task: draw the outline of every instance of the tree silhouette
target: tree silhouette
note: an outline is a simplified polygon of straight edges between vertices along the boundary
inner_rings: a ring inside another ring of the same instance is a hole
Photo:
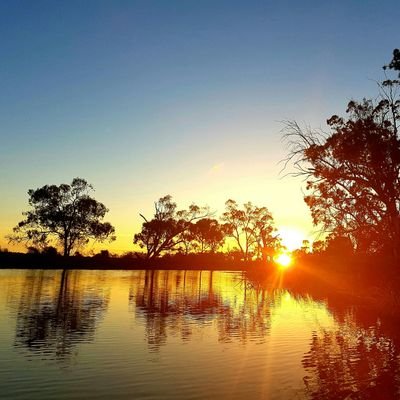
[[[399,49],[394,49],[393,52],[393,57],[390,63],[386,66],[384,66],[384,69],[391,69],[396,71],[400,71],[400,51]],[[399,78],[400,76],[400,72],[399,73]]]
[[[186,235],[192,222],[208,215],[209,213],[207,208],[202,208],[194,204],[190,205],[189,209],[177,211],[177,206],[170,195],[166,195],[155,202],[155,213],[152,220],[147,220],[141,213],[140,215],[144,220],[141,232],[134,235],[133,242],[146,250],[146,258],[151,259],[159,257],[164,252],[176,250],[188,239]]]
[[[256,292],[252,290],[247,293],[246,287],[232,275],[229,276],[230,285],[238,287],[234,300],[226,295],[226,290],[219,279],[215,280],[213,271],[174,271],[146,270],[132,272],[130,295],[129,297],[131,309],[135,314],[135,320],[144,320],[145,334],[147,342],[151,351],[159,351],[160,347],[166,344],[169,335],[180,337],[184,341],[190,340],[193,331],[204,328],[213,323],[218,331],[218,340],[222,342],[240,341],[242,343],[255,340],[262,343],[269,334],[271,321],[270,317],[272,308],[280,302],[281,293],[270,294],[264,289]]]
[[[255,206],[250,202],[245,203],[241,210],[236,201],[230,199],[225,203],[226,209],[221,218],[225,225],[227,230],[227,234],[233,238],[241,251],[242,257],[245,261],[249,261],[254,253],[260,256],[268,249],[275,246],[278,242],[278,236],[274,234],[275,230],[272,216],[266,207],[259,207]]]
[[[218,248],[222,246],[225,240],[227,226],[219,224],[218,220],[207,218],[203,218],[194,223],[190,225],[191,239],[197,244],[197,248],[200,253],[211,252],[215,252]]]
[[[37,189],[28,191],[30,205],[32,209],[23,213],[25,217],[14,229],[13,234],[9,236],[10,241],[19,242],[29,242],[41,247],[47,247],[49,242],[56,241],[63,249],[64,256],[69,256],[72,250],[87,243],[91,239],[102,241],[107,239],[114,240],[114,228],[109,222],[101,222],[108,210],[103,204],[90,197],[93,187],[86,180],[79,178],[74,178],[71,184],[47,185]]]
[[[304,198],[311,210],[314,224],[321,226],[323,230],[335,236],[348,236],[359,251],[374,252],[386,249],[397,255],[400,242],[399,208],[400,194],[400,141],[398,135],[398,125],[400,117],[400,102],[396,95],[396,89],[399,82],[394,80],[386,80],[381,84],[382,94],[381,100],[376,105],[372,100],[352,101],[348,104],[347,119],[333,115],[327,122],[331,132],[325,133],[302,128],[294,121],[287,122],[285,137],[289,145],[290,152],[286,162],[292,161],[296,169],[295,175],[306,176],[308,195]]]
[[[327,242],[324,240],[317,240],[312,243],[312,253],[317,254],[321,253],[325,251],[327,247]]]

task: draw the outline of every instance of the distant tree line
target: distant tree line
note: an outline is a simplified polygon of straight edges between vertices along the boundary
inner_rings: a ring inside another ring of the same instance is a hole
[[[190,205],[187,210],[177,210],[177,206],[170,195],[168,195],[159,199],[154,205],[155,211],[151,220],[141,215],[144,221],[140,232],[134,235],[133,242],[139,245],[145,252],[146,259],[153,259],[168,253],[181,252],[185,254],[194,253],[214,253],[222,249],[227,238],[231,238],[237,252],[239,252],[242,260],[248,261],[254,258],[265,259],[272,255],[280,245],[280,241],[275,229],[272,215],[266,207],[258,207],[249,202],[245,203],[242,208],[233,200],[228,200],[225,204],[225,211],[219,219],[214,218],[208,207],[200,207],[195,204]]]
[[[225,204],[225,211],[218,220],[208,207],[200,207],[192,203],[188,209],[178,210],[170,195],[166,195],[154,203],[154,215],[149,219],[140,214],[143,220],[141,231],[134,235],[133,242],[141,248],[143,252],[136,252],[136,257],[152,260],[169,254],[214,254],[222,250],[228,238],[232,239],[233,250],[241,260],[248,261],[254,259],[269,259],[280,246],[280,241],[275,229],[272,215],[266,207],[258,207],[249,202],[245,203],[242,208],[233,200],[228,200]],[[30,210],[23,212],[24,218],[7,238],[14,243],[26,243],[29,254],[57,255],[59,248],[64,256],[79,255],[78,251],[91,240],[100,242],[115,240],[115,229],[110,223],[103,220],[108,210],[104,205],[90,196],[94,189],[85,179],[75,178],[71,184],[47,185],[37,189],[28,191]],[[108,250],[103,250],[96,257],[105,258],[110,256]]]
[[[310,208],[314,224],[319,226],[327,239],[304,244],[300,252],[322,253],[335,248],[342,253],[356,252],[365,254],[378,253],[390,254],[397,260],[400,256],[400,135],[399,131],[400,115],[400,51],[395,48],[391,62],[383,67],[386,73],[395,73],[392,78],[387,77],[379,85],[380,92],[378,100],[349,101],[346,118],[334,115],[327,120],[329,130],[325,132],[301,127],[296,121],[287,121],[285,129],[285,138],[289,146],[289,153],[285,162],[294,166],[294,175],[305,177],[307,183],[305,201]],[[153,216],[148,218],[140,214],[143,221],[141,231],[134,235],[133,241],[143,252],[136,255],[151,261],[167,254],[214,254],[227,248],[229,243],[242,260],[268,259],[282,246],[274,225],[273,217],[266,207],[258,207],[249,202],[240,206],[236,201],[229,199],[221,216],[217,217],[208,208],[193,204],[187,209],[178,210],[171,196],[167,195],[155,202]],[[12,242],[24,242],[43,252],[54,254],[55,247],[61,248],[64,256],[71,255],[91,240],[102,242],[115,239],[115,229],[110,223],[103,221],[108,209],[92,197],[93,188],[85,179],[75,178],[71,184],[51,185],[28,191],[30,208],[8,238]]]

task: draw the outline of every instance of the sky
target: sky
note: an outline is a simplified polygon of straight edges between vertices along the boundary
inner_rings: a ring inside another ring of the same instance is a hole
[[[95,188],[95,197],[109,208],[107,219],[116,227],[117,241],[105,246],[118,253],[135,250],[131,239],[141,226],[140,212],[151,217],[154,201],[169,193],[182,209],[193,202],[210,207],[217,215],[222,213],[225,201],[231,197],[240,203],[251,201],[259,206],[267,206],[273,214],[277,228],[312,240],[315,235],[309,212],[303,200],[305,185],[301,180],[283,176],[279,162],[288,154],[282,139],[283,121],[293,119],[317,128],[325,126],[326,119],[335,114],[343,114],[350,99],[377,97],[376,82],[383,78],[382,66],[390,60],[393,49],[400,46],[400,7],[397,1],[196,1],[15,1],[0,2],[0,188],[0,246],[15,249],[4,237],[22,218],[21,211],[28,209],[27,191],[48,184],[70,183],[74,177],[86,178]]]

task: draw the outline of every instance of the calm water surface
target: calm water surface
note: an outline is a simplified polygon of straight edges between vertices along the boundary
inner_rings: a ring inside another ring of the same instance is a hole
[[[387,329],[379,316],[362,313],[357,306],[333,304],[329,301],[267,285],[259,286],[239,273],[198,271],[79,271],[1,270],[0,275],[0,399],[11,399],[259,399],[400,399],[400,362],[396,329]]]

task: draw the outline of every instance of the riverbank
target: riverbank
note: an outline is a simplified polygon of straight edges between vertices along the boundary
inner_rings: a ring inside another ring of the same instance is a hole
[[[245,262],[240,260],[236,260],[228,255],[222,253],[212,254],[190,254],[188,255],[178,254],[170,256],[166,256],[154,260],[150,260],[132,255],[118,257],[99,255],[89,257],[77,256],[64,257],[57,255],[16,253],[4,252],[0,254],[0,269],[78,269],[113,270],[145,270],[143,269],[155,270],[165,269],[184,270],[247,271],[251,269],[271,269],[275,265],[271,262],[267,263],[264,261],[253,261]]]

